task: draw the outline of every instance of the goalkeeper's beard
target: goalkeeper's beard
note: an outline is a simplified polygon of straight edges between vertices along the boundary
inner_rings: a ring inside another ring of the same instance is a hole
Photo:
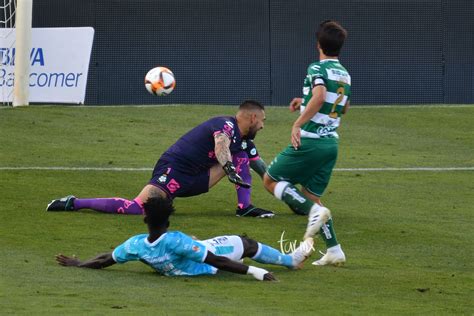
[[[251,140],[255,139],[257,132],[257,130],[255,130],[252,128],[250,128],[249,131],[245,137],[245,138],[249,139],[253,139]]]

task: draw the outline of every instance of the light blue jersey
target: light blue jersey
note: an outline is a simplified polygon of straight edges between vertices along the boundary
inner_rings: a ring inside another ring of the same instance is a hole
[[[190,236],[178,231],[174,231],[165,233],[152,243],[147,240],[148,234],[137,235],[132,237],[115,249],[112,254],[113,259],[118,263],[124,263],[130,261],[140,261],[152,267],[159,273],[167,276],[188,275],[198,275],[215,274],[218,270],[210,265],[203,263],[207,255],[207,250],[206,245],[199,241],[193,240]]]

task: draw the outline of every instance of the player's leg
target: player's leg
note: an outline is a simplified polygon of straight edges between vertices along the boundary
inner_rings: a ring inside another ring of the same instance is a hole
[[[63,198],[51,201],[46,208],[47,211],[77,211],[83,209],[91,209],[100,212],[111,213],[139,215],[143,214],[142,200],[138,199],[130,200],[116,197],[112,198],[96,198],[80,199],[73,196],[68,196]]]
[[[144,211],[143,204],[149,197],[156,196],[166,196],[167,194],[160,188],[154,185],[156,174],[161,175],[169,173],[169,168],[163,162],[159,160],[156,165],[153,174],[152,180],[150,180],[150,184],[146,185],[135,199],[131,200],[116,197],[112,198],[91,198],[85,199],[68,196],[64,198],[52,201],[47,207],[46,211],[75,211],[83,209],[91,209],[100,212],[116,214],[141,215]]]
[[[228,235],[230,236],[219,236],[209,239],[200,241],[206,246],[207,250],[211,252],[215,255],[222,256],[234,261],[239,261],[244,258],[248,257],[255,261],[266,264],[271,264],[285,266],[289,268],[296,269],[301,268],[302,264],[309,256],[314,249],[312,246],[312,239],[309,239],[300,245],[295,251],[290,254],[284,254],[269,246],[259,243],[254,240],[244,236]]]
[[[289,206],[296,214],[301,215],[307,215],[311,210],[314,204],[311,200],[307,199],[303,193],[294,185],[287,181],[279,181],[272,178],[272,176],[266,173],[263,180],[265,188],[278,199],[281,200]]]
[[[261,263],[281,265],[291,268],[293,267],[293,258],[289,255],[283,254],[276,250],[268,246],[259,243],[254,240],[243,236],[230,235],[226,236],[218,236],[201,242],[206,245],[208,251],[212,252],[213,254],[226,257],[231,260],[236,261],[240,261],[242,259],[247,257]]]
[[[142,215],[144,210],[143,208],[143,204],[149,197],[156,196],[161,196],[166,197],[166,195],[163,191],[156,187],[148,184],[135,199],[131,200],[117,197],[109,198],[89,198],[85,199],[72,196],[68,196],[58,200],[54,200],[47,206],[47,211],[77,211],[83,209],[89,209],[105,213],[135,215]]]
[[[274,212],[257,207],[251,204],[251,188],[246,188],[236,185],[236,188],[238,201],[236,213],[236,216],[256,217],[265,218],[272,217],[274,216]],[[241,177],[244,182],[248,183],[252,183],[252,178],[249,165],[249,157],[245,151],[242,151],[233,155],[233,162],[237,172]]]
[[[320,230],[320,234],[323,239],[324,240],[327,247],[328,248],[333,247],[339,244],[337,240],[336,235],[334,230],[332,217],[330,217],[326,223],[322,225],[322,226]],[[305,195],[306,197],[310,199],[314,202],[321,206],[323,206],[322,201],[321,203],[320,197],[309,191],[305,188],[303,188],[302,191]]]
[[[325,155],[319,158],[324,161],[315,172],[312,177],[307,180],[303,185],[303,192],[305,196],[322,207],[323,207],[320,198],[328,185],[337,157],[337,143],[332,144],[328,141],[323,144],[320,148],[321,153]],[[314,262],[315,265],[326,265],[330,264],[335,265],[340,265],[344,263],[346,259],[335,233],[333,220],[331,217],[323,224],[319,230],[320,235],[326,244],[327,250],[326,254],[321,259]],[[313,236],[316,232],[315,230],[311,230],[309,223],[306,235]],[[309,219],[311,221],[311,213]]]
[[[232,158],[237,172],[244,182],[251,184],[252,182],[252,177],[250,172],[248,155],[244,151],[234,154]],[[238,209],[244,209],[251,205],[251,188],[244,188],[236,185],[237,196],[238,202]]]
[[[217,165],[212,166],[209,171],[209,186],[208,184],[209,189],[213,187],[215,185],[226,175],[221,165],[219,164],[215,164]]]
[[[313,250],[312,243],[313,239],[309,239],[304,242],[290,254],[286,254],[282,253],[276,249],[264,244],[258,242],[245,236],[241,236],[243,247],[243,251],[242,258],[247,257],[255,261],[266,264],[282,265],[294,269],[301,268],[304,261],[309,257]]]
[[[279,199],[284,201],[295,213],[302,215],[308,214],[308,222],[307,229],[304,236],[304,239],[311,239],[322,226],[331,217],[330,212],[327,208],[323,207],[309,199],[292,184],[286,181],[276,181],[270,178],[269,174],[265,174],[264,181],[265,187]]]
[[[319,232],[321,237],[325,243],[327,248],[326,254],[323,255],[320,259],[313,262],[313,265],[332,265],[339,266],[343,264],[347,260],[340,244],[337,239],[335,231],[332,217],[330,217],[327,222],[322,225]],[[303,189],[303,191],[308,198],[322,206],[319,195],[318,197],[313,193],[309,192],[307,189]]]
[[[235,235],[229,235],[225,236],[219,236],[205,240],[201,241],[206,247],[208,251],[212,252],[214,255],[223,256],[233,261],[239,262],[243,257],[244,249],[242,241],[240,237]]]
[[[294,184],[304,182],[307,178],[311,176],[312,169],[318,162],[313,158],[315,150],[312,140],[302,139],[301,147],[296,150],[290,145],[276,157],[269,166],[264,177],[264,185],[267,190],[280,200],[286,203],[296,214],[303,215],[309,215],[309,222],[312,229],[316,231],[326,222],[330,215],[329,210],[318,205],[306,197]],[[304,236],[308,238],[313,236]]]
[[[100,212],[115,214],[142,215],[144,210],[143,207],[143,201],[138,198],[131,200],[116,197],[114,198],[94,198],[86,199],[78,198],[74,200],[73,205],[73,210],[90,209]]]

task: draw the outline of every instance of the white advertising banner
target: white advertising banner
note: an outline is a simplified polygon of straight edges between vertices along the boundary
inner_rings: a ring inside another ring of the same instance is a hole
[[[94,33],[94,29],[90,27],[81,27],[79,28],[33,28],[30,58],[29,93],[29,101],[43,103],[71,103],[80,104],[84,103],[89,65]],[[0,96],[3,102],[12,102],[13,96],[15,53],[15,29],[0,29],[0,87],[1,91]]]

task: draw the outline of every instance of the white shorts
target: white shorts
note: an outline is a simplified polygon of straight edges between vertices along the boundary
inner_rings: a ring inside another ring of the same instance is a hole
[[[244,249],[243,248],[243,243],[241,237],[234,235],[228,236],[219,236],[209,239],[201,241],[206,247],[208,251],[212,252],[214,255],[227,257],[229,259],[235,261],[241,261]]]

